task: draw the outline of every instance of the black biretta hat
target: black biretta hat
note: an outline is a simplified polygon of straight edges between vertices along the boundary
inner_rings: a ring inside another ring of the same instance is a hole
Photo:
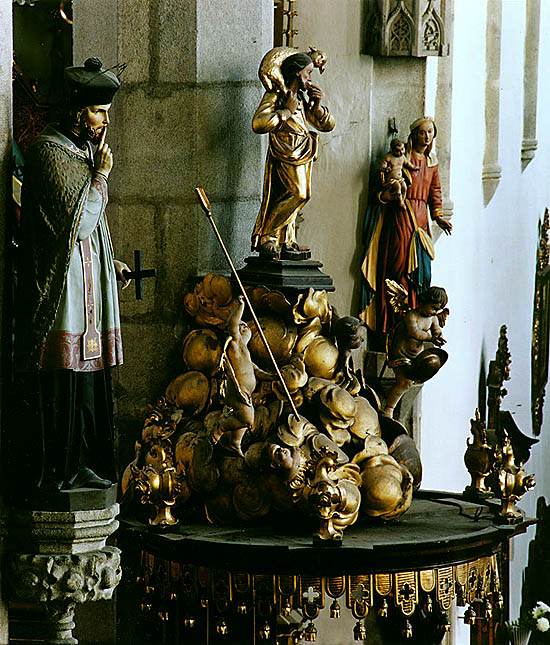
[[[68,97],[70,105],[76,107],[85,107],[91,105],[105,105],[111,103],[116,92],[120,86],[120,82],[118,78],[112,71],[103,69],[101,61],[96,58],[89,58],[85,62],[83,67],[69,67],[64,69],[64,76],[68,91]]]

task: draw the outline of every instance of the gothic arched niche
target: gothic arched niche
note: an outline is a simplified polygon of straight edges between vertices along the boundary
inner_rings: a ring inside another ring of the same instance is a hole
[[[448,55],[450,46],[447,34],[452,33],[448,27],[451,20],[451,0],[370,0],[367,22],[367,34],[366,53],[381,56],[402,56],[419,57]]]
[[[422,44],[426,52],[431,52],[438,54],[441,48],[443,37],[443,23],[440,17],[433,7],[431,2],[423,16],[422,25]]]
[[[411,55],[412,51],[413,37],[413,19],[404,6],[402,1],[390,17],[387,28],[389,47],[389,55],[398,56],[404,56]]]

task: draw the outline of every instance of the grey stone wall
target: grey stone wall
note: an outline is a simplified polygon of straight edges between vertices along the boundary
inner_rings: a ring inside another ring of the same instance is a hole
[[[115,386],[120,470],[133,458],[133,446],[140,432],[146,406],[162,394],[170,378],[178,372],[181,359],[178,337],[184,293],[196,275],[215,270],[228,270],[209,225],[196,202],[194,188],[200,184],[208,194],[219,229],[237,266],[249,252],[250,234],[260,203],[264,159],[263,140],[251,131],[251,117],[263,92],[256,72],[262,56],[272,45],[272,0],[140,0],[74,0],[74,64],[82,64],[88,56],[98,56],[106,67],[126,63],[121,79],[123,84],[114,101],[107,140],[113,151],[115,164],[110,177],[110,202],[107,213],[117,257],[132,264],[134,249],[142,249],[145,267],[157,267],[157,279],[144,281],[144,299],[136,302],[132,286],[121,294],[121,309],[125,364],[117,370]],[[112,633],[115,629],[112,603],[79,607],[78,634],[84,643],[88,629],[100,623]]]
[[[115,166],[111,175],[108,217],[118,258],[132,263],[134,249],[143,249],[144,265],[157,267],[157,279],[145,282],[143,301],[135,301],[132,287],[123,293],[121,307],[126,364],[118,371],[116,389],[119,427],[125,432],[124,421],[139,420],[147,402],[160,395],[177,366],[179,355],[175,334],[185,290],[195,276],[213,270],[228,270],[210,226],[197,205],[193,187],[201,184],[210,198],[216,222],[236,264],[240,265],[248,252],[250,234],[260,201],[264,159],[263,140],[251,131],[251,116],[262,94],[256,71],[262,56],[272,45],[272,8],[270,0],[248,0],[236,3],[225,0],[76,0],[74,11],[74,61],[80,65],[88,56],[97,55],[106,65],[127,64],[122,77],[123,84],[112,107],[112,122],[107,139],[115,155]],[[120,441],[123,466],[139,426],[134,425]]]

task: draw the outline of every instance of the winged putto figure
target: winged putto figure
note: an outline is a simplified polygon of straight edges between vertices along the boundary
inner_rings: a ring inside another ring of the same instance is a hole
[[[446,343],[442,330],[450,310],[446,307],[448,300],[445,288],[433,286],[417,296],[418,306],[412,310],[407,306],[408,294],[406,289],[394,281],[386,280],[386,284],[390,302],[396,314],[401,314],[401,318],[390,333],[387,346],[387,364],[395,372],[396,382],[388,394],[384,411],[386,415],[392,417],[396,406],[405,392],[415,383],[422,383],[433,377],[447,360],[448,354],[440,347]],[[424,349],[424,342],[429,342],[436,346]]]

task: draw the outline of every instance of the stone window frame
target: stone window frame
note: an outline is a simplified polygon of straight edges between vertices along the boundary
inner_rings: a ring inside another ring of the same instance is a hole
[[[502,168],[499,162],[500,105],[501,83],[501,51],[502,29],[502,0],[487,0],[486,46],[485,110],[485,145],[482,174],[484,201],[485,207],[490,202],[498,187],[502,174]]]
[[[526,0],[526,19],[524,61],[524,93],[523,116],[523,135],[521,153],[522,172],[529,163],[534,159],[538,145],[537,137],[537,110],[538,88],[539,56],[540,24],[541,0]]]

